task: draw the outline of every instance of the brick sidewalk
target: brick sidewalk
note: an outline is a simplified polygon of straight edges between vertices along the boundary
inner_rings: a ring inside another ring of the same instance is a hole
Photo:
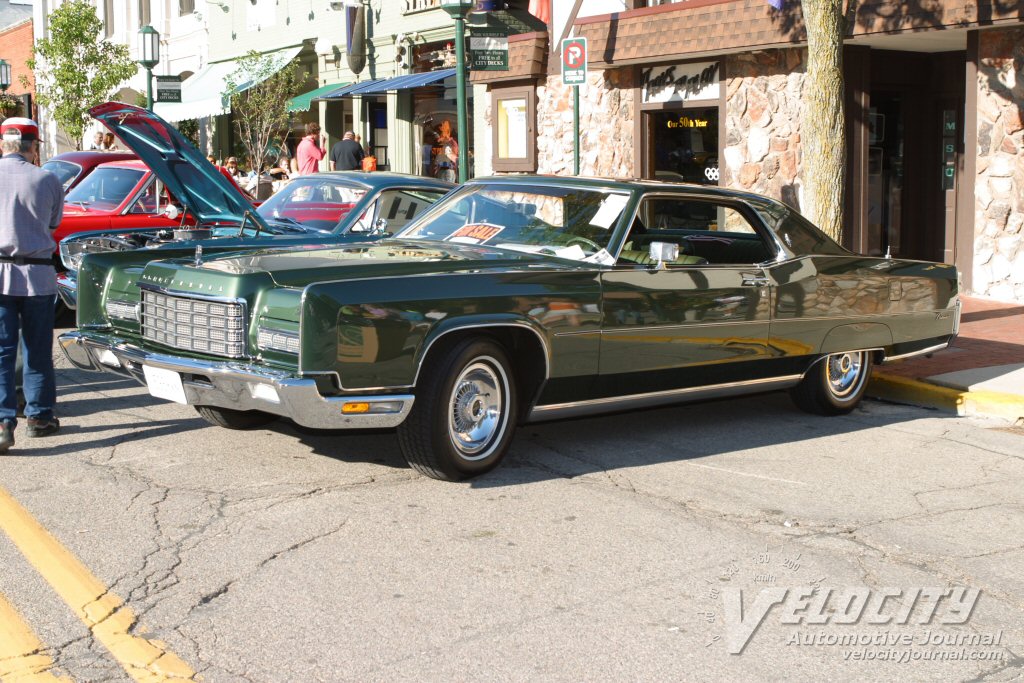
[[[1024,306],[964,297],[959,335],[947,349],[937,352],[930,358],[920,357],[878,366],[868,390],[869,395],[883,399],[954,411],[961,415],[982,415],[1018,421],[1024,419],[1024,385],[1017,389],[1012,368],[1001,369],[993,374],[1004,377],[1003,388],[1009,382],[1012,389],[993,392],[980,386],[957,389],[929,379],[947,373],[976,370],[979,377],[987,375],[981,369],[1024,364]]]

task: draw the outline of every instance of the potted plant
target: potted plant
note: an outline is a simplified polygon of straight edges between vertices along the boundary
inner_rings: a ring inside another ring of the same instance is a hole
[[[6,92],[0,92],[0,115],[4,118],[10,117],[15,115],[18,113],[20,106],[20,102],[18,98]]]

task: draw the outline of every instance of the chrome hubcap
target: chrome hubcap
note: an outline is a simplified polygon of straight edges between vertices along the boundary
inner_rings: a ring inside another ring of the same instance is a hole
[[[853,352],[851,353],[835,354],[827,358],[827,373],[829,389],[836,398],[843,399],[856,392],[859,386],[865,361],[864,352]]]
[[[455,382],[449,405],[449,437],[464,459],[476,460],[486,457],[505,423],[504,399],[506,388],[504,376],[489,363],[478,361],[466,367]]]

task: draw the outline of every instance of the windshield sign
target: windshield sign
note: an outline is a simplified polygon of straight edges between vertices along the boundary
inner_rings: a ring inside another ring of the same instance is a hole
[[[97,168],[67,195],[66,203],[75,204],[90,209],[96,209],[108,211],[114,210],[122,203],[137,185],[143,174],[141,170],[120,168]]]
[[[607,264],[615,261],[607,250],[612,233],[629,200],[629,194],[573,187],[548,187],[482,184],[466,186],[442,205],[439,211],[434,211],[397,237],[404,238],[482,245],[511,250],[550,254],[563,258]]]

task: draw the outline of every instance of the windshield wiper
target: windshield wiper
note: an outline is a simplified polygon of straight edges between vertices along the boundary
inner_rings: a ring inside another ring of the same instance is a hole
[[[295,232],[300,232],[304,233],[309,232],[309,228],[298,221],[286,216],[273,215],[270,219],[276,224],[281,223],[277,227]],[[288,224],[282,224],[286,222]]]

